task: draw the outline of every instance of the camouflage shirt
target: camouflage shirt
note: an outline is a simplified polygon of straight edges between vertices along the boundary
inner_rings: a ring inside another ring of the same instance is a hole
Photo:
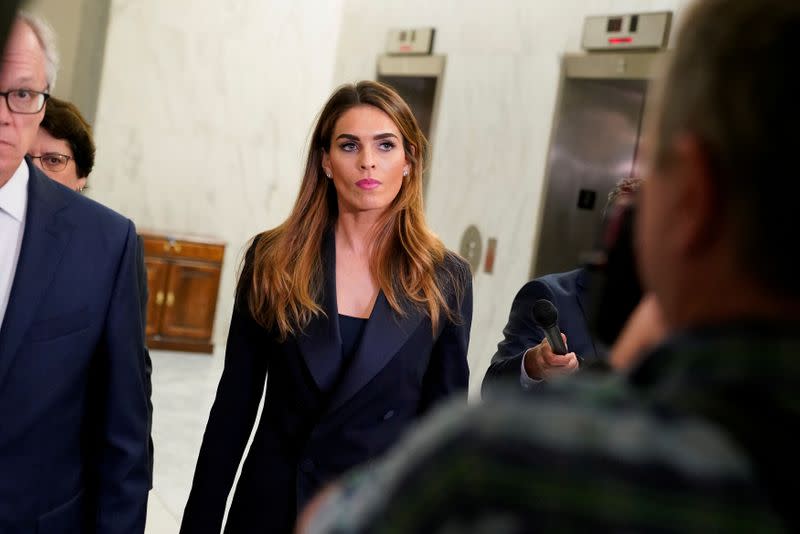
[[[444,406],[407,436],[383,461],[350,473],[326,496],[305,532],[312,534],[368,532],[485,532],[490,533],[557,532],[784,532],[798,528],[790,501],[800,488],[792,427],[800,421],[800,336],[797,328],[770,329],[751,324],[679,334],[648,355],[639,367],[626,376],[580,377],[564,380],[524,395],[512,389],[469,407],[457,402]]]

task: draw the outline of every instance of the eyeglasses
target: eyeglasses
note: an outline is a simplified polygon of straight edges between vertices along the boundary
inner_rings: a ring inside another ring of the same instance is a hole
[[[9,109],[12,112],[22,114],[35,114],[41,111],[50,95],[44,92],[25,89],[12,89],[8,91],[0,93],[5,99]]]
[[[45,153],[39,156],[29,156],[33,159],[39,159],[43,168],[53,172],[58,172],[64,170],[71,159],[75,159],[70,156],[58,153]]]

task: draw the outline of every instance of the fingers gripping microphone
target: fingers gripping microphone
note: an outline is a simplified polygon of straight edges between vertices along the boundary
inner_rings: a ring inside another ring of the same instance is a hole
[[[561,355],[567,354],[567,349],[563,340],[558,324],[558,312],[555,306],[549,300],[543,299],[539,299],[534,303],[533,310],[533,317],[537,324],[542,328],[549,343],[552,349],[553,353]]]

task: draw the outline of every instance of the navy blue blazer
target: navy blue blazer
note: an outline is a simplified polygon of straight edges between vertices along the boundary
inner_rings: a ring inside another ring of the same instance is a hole
[[[137,274],[137,238],[133,222],[47,178],[27,160],[30,172],[26,218],[21,249],[6,314],[0,331],[0,531],[4,534],[26,533],[143,532],[151,465],[149,445],[149,379],[147,375],[139,285]]]
[[[303,334],[280,342],[276,334],[257,325],[247,308],[246,297],[248,283],[240,283],[226,348],[225,365],[206,429],[181,529],[183,534],[220,533],[226,501],[263,396],[264,408],[230,506],[225,533],[291,532],[297,513],[321,486],[352,467],[375,458],[393,445],[407,428],[438,401],[455,393],[466,393],[469,375],[467,356],[472,310],[472,290],[468,264],[450,253],[445,268],[454,274],[464,288],[460,297],[444,287],[451,308],[461,316],[457,323],[442,319],[434,335],[430,318],[410,306],[405,317],[397,317],[380,291],[355,356],[331,389],[326,388],[342,361],[335,281],[335,246],[330,232],[323,246],[322,258],[325,281],[320,302],[326,314],[313,319]],[[247,281],[251,277],[253,248],[250,247],[241,279]]]
[[[555,305],[559,314],[559,328],[567,337],[568,350],[576,353],[582,364],[606,360],[606,351],[595,343],[590,333],[588,319],[588,285],[587,274],[584,269],[577,269],[572,271],[546,275],[526,283],[517,294],[513,302],[508,322],[503,332],[504,338],[499,344],[482,384],[484,393],[488,384],[494,384],[499,381],[514,380],[519,383],[523,356],[526,350],[541,343],[545,336],[543,330],[536,324],[532,314],[533,304],[540,299],[547,299]]]

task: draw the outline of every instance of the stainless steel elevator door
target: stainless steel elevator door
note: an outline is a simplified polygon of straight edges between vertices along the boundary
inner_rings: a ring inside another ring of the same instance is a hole
[[[378,76],[378,81],[393,87],[409,106],[414,114],[421,129],[426,138],[430,138],[437,84],[438,78],[430,76]]]
[[[579,267],[583,253],[591,250],[597,242],[608,194],[619,180],[631,176],[636,156],[646,95],[647,80],[565,78],[562,85],[559,109],[555,120],[548,161],[545,189],[546,193],[533,272],[534,277],[550,273],[567,271]]]
[[[440,96],[446,58],[442,55],[406,56],[383,55],[378,57],[376,79],[394,88],[410,107],[423,133],[429,141],[434,137],[436,128],[438,104]],[[423,190],[427,190],[427,185],[430,179],[431,158],[429,154],[426,168],[423,173]]]

